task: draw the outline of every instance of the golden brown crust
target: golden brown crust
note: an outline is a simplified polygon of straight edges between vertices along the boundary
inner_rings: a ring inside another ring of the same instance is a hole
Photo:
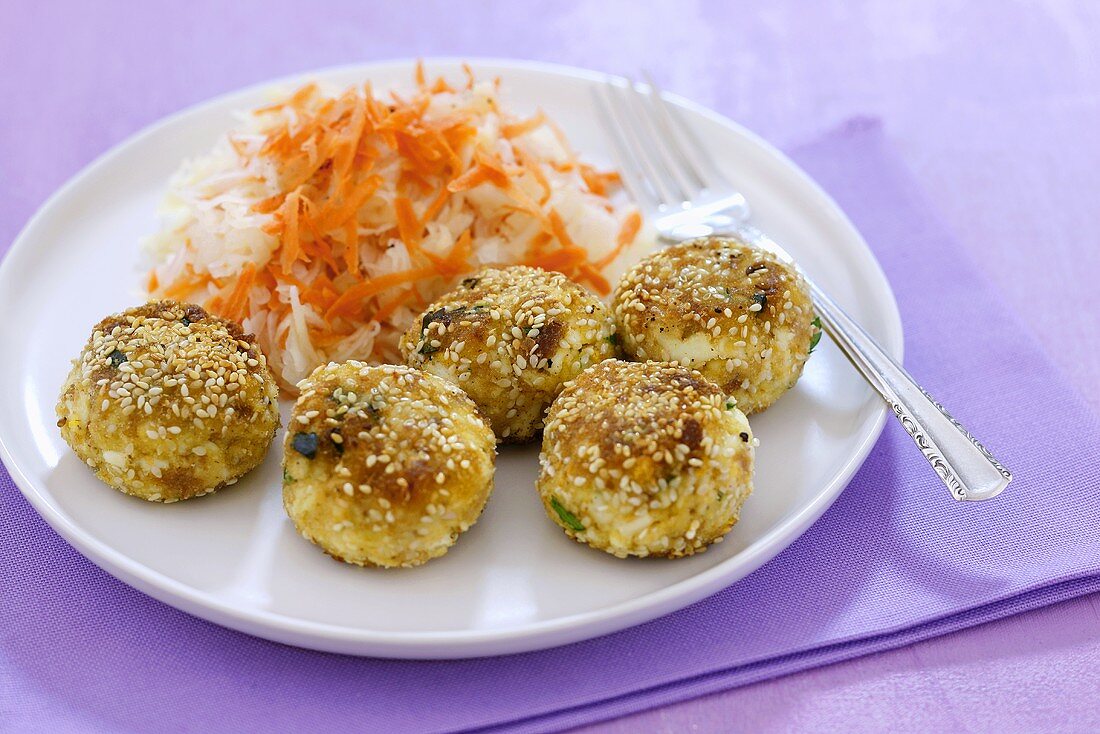
[[[698,552],[722,536],[736,521],[741,505],[750,492],[754,442],[746,420],[724,391],[694,371],[668,363],[631,363],[609,360],[590,368],[566,386],[549,411],[540,462],[539,491],[549,516],[574,538],[616,555],[648,555],[678,557]]]
[[[491,422],[500,441],[523,442],[535,437],[542,427],[545,411],[564,383],[588,366],[614,354],[612,317],[605,304],[561,274],[523,266],[501,268],[487,268],[462,281],[458,287],[430,306],[404,335],[399,346],[407,363],[454,382],[471,396]]]
[[[284,447],[284,505],[299,531],[334,557],[357,565],[414,566],[446,552],[459,534],[476,522],[491,492],[495,450],[495,437],[471,400],[459,389],[437,377],[405,366],[370,366],[357,362],[323,365],[300,385],[301,393],[291,416]]]
[[[148,500],[170,502],[206,494],[236,481],[261,461],[279,424],[276,387],[263,355],[251,336],[244,333],[239,324],[209,314],[200,307],[167,300],[151,302],[100,320],[69,374],[57,406],[58,424],[65,440],[104,482],[122,491]]]
[[[664,249],[637,264],[622,278],[614,297],[614,313],[625,353],[632,358],[677,361],[700,371],[736,398],[739,407],[749,414],[763,410],[797,382],[809,354],[811,341],[815,332],[813,304],[802,276],[770,254],[733,239],[710,236]]]

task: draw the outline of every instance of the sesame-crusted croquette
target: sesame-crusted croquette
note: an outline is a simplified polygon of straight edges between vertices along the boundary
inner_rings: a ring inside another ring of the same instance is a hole
[[[795,270],[768,253],[731,238],[707,237],[669,247],[649,256],[628,271],[617,287],[612,305],[624,353],[635,360],[675,361],[697,370],[735,397],[739,408],[748,415],[765,409],[797,382],[819,332],[807,283]]]
[[[301,391],[290,420],[284,445],[283,501],[285,509],[300,533],[335,558],[352,564],[390,567],[419,565],[445,553],[461,534],[477,521],[492,491],[496,444],[493,433],[475,405],[459,388],[440,378],[406,366],[372,366],[352,361],[321,366],[298,385]]]
[[[56,410],[61,434],[78,456],[107,484],[126,493],[151,501],[172,502],[209,493],[235,482],[262,461],[279,425],[278,389],[259,348],[237,323],[213,316],[198,306],[159,300],[108,317],[98,323],[64,383]]]
[[[548,516],[576,540],[619,557],[650,556],[680,557],[703,551],[710,543],[717,542],[737,522],[742,505],[751,492],[755,440],[745,417],[725,391],[707,380],[697,371],[664,362],[632,363],[611,359],[590,368],[566,385],[547,413],[537,486]]]
[[[596,297],[561,274],[523,266],[487,268],[462,281],[457,288],[429,307],[405,334],[399,346],[408,364],[445,378],[461,387],[485,413],[500,440],[515,443],[531,440],[542,428],[545,411],[563,385],[587,367],[616,354],[613,319],[608,308]]]

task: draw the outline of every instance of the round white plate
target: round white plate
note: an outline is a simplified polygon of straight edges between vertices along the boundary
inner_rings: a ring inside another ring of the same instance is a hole
[[[155,210],[170,175],[184,157],[201,154],[233,123],[232,112],[264,103],[271,85],[265,84],[218,98],[163,120],[104,155],[57,192],[23,230],[0,268],[0,454],[19,487],[47,522],[92,561],[121,580],[173,606],[223,625],[281,642],[341,653],[406,658],[469,657],[539,649],[604,634],[672,612],[735,582],[783,550],[830,505],[868,454],[884,423],[885,407],[826,338],[796,388],[752,423],[760,441],[754,491],[732,533],[706,553],[682,560],[620,560],[572,542],[545,516],[534,489],[537,446],[500,451],[495,492],[481,520],[443,557],[411,570],[369,570],[337,563],[297,535],[281,508],[280,437],[262,466],[236,485],[212,496],[168,506],[134,500],[101,484],[64,444],[55,425],[54,403],[70,362],[99,318],[139,302],[139,242],[156,228]],[[857,231],[829,197],[783,155],[730,120],[678,99],[692,128],[755,207],[754,223],[774,235],[895,357],[901,357],[902,337],[897,307],[884,275]],[[596,122],[590,91],[603,75],[550,65],[488,60],[471,64],[480,77],[500,76],[509,106],[523,114],[542,107],[561,124],[579,151],[589,160],[610,166],[606,140]],[[414,64],[404,61],[332,69],[277,83],[283,86],[314,77],[345,85],[372,79],[375,89],[409,86]],[[457,60],[432,60],[427,71],[462,77]]]

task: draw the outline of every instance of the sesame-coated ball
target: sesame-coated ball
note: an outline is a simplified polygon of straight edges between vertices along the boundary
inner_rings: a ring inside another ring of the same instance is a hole
[[[596,297],[561,274],[523,266],[485,269],[463,281],[457,288],[429,307],[405,334],[399,345],[407,363],[449,380],[462,388],[480,406],[501,441],[518,443],[532,439],[542,428],[545,411],[564,383],[589,366],[615,354],[614,322],[608,308]]]
[[[335,558],[352,564],[388,567],[420,565],[444,553],[479,517],[492,491],[496,443],[494,435],[474,404],[456,385],[408,366],[373,366],[353,361],[322,365],[298,385],[301,391],[289,422],[284,449],[283,504],[299,533]]]
[[[56,411],[62,436],[80,458],[109,486],[150,501],[173,502],[210,493],[237,480],[262,461],[279,425],[278,388],[256,343],[237,323],[211,315],[198,306],[158,300],[106,318],[98,323],[63,385]]]
[[[576,540],[619,557],[650,556],[680,557],[703,551],[710,543],[717,542],[737,522],[742,505],[751,492],[755,441],[745,417],[724,390],[704,379],[699,372],[672,364],[652,362],[630,363],[611,359],[588,369],[566,386],[548,411],[537,486],[548,516]]]
[[[802,373],[818,329],[807,284],[795,270],[764,251],[730,238],[706,237],[663,249],[642,261],[626,273],[617,288],[612,305],[624,353],[635,360],[675,361],[698,370],[737,399],[738,407],[748,415],[765,409],[796,383]]]

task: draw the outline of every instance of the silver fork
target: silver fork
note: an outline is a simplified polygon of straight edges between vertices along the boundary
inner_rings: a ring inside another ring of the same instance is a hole
[[[648,74],[644,93],[630,79],[623,83],[611,80],[593,90],[597,109],[614,149],[626,189],[656,228],[663,243],[672,244],[701,236],[716,235],[731,237],[770,252],[794,267],[794,260],[779,244],[749,224],[750,204],[725,177],[688,128],[678,117]],[[980,500],[995,497],[1010,483],[1012,475],[852,318],[799,268],[809,285],[817,313],[826,332],[866,380],[882,396],[956,500]]]

